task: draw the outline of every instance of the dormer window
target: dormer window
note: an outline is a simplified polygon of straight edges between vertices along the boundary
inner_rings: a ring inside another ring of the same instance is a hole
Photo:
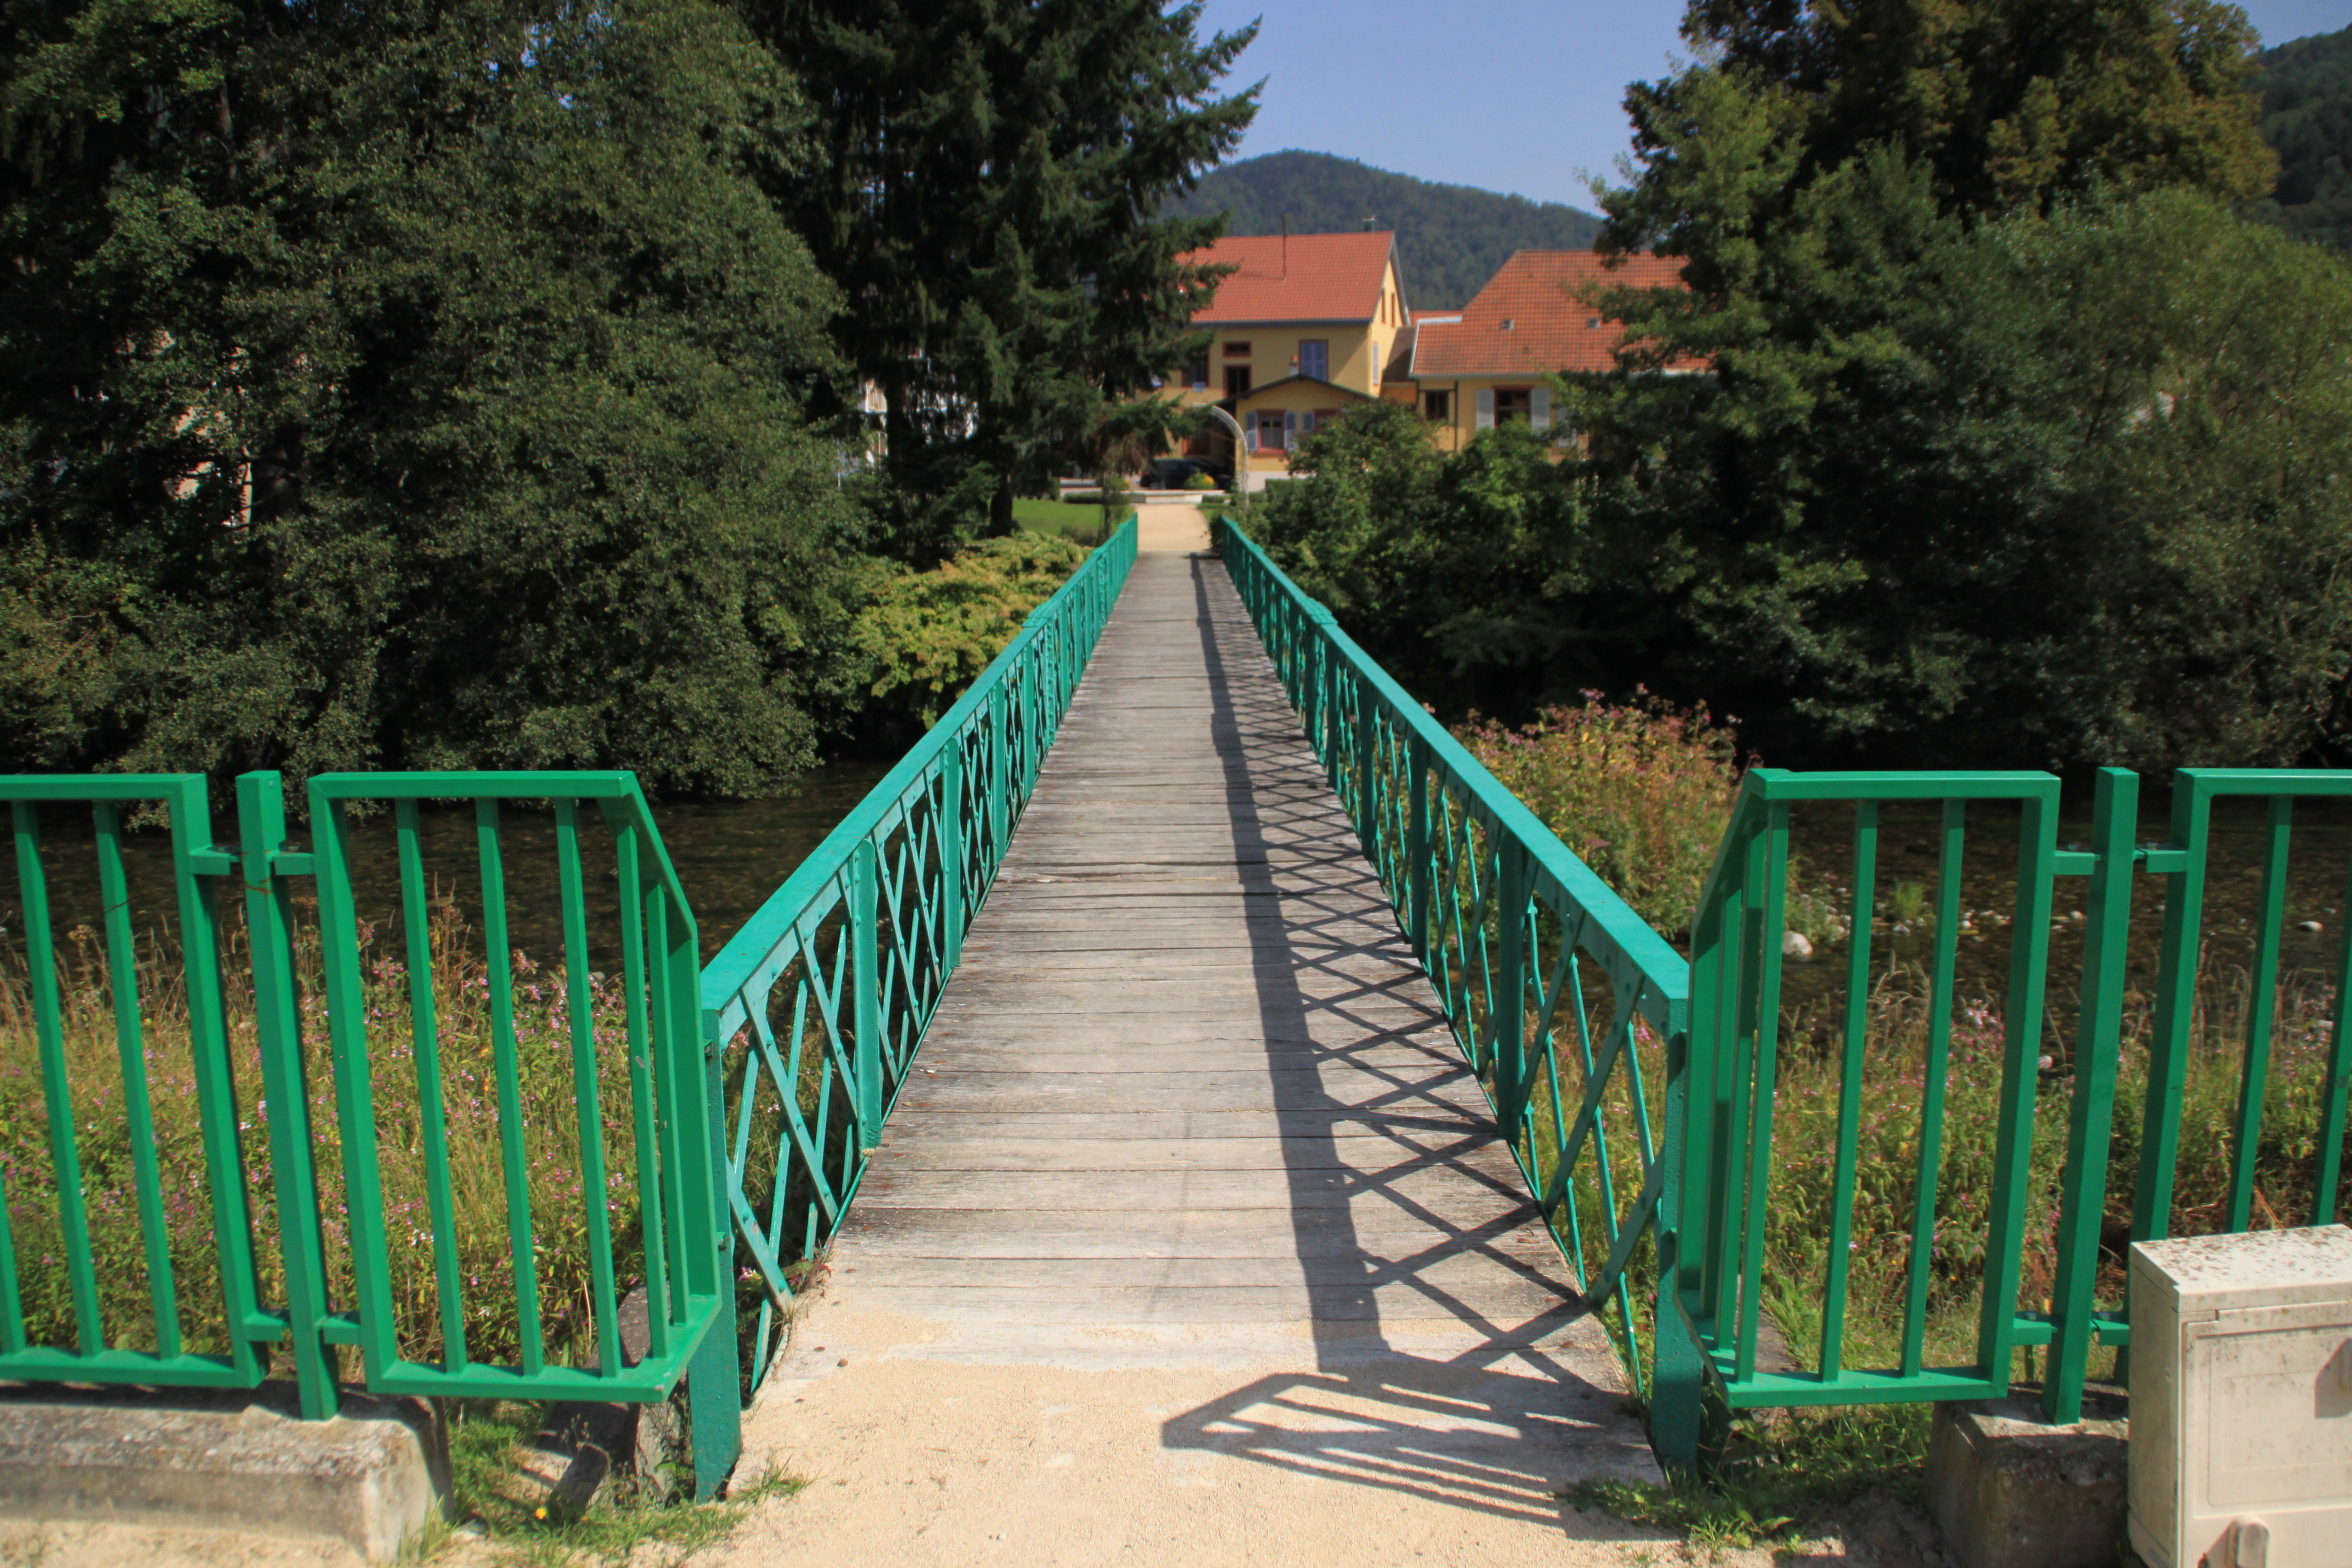
[[[1501,323],[1501,330],[1506,331],[1510,331],[1514,329],[1515,325],[1515,318],[1504,318]]]

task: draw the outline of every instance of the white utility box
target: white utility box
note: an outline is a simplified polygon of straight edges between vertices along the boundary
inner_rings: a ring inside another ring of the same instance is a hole
[[[2329,1226],[2134,1244],[2129,1266],[2132,1325],[2128,1496],[2131,1545],[2154,1568],[2352,1568],[2352,1228]]]

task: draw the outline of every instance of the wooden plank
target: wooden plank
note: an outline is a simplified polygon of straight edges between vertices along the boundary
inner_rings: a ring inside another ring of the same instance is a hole
[[[1075,1292],[1048,1288],[896,1288],[858,1284],[844,1287],[844,1305],[923,1318],[946,1317],[960,1323],[1087,1326],[1329,1322],[1474,1318],[1502,1328],[1561,1327],[1583,1315],[1582,1303],[1538,1286],[1501,1284],[1440,1290],[1401,1284],[1377,1286],[1172,1288],[1110,1287]]]
[[[1565,1279],[1525,1259],[1472,1252],[1445,1252],[1434,1255],[1379,1258],[1364,1254],[1304,1259],[1293,1255],[1228,1258],[939,1258],[915,1256],[864,1257],[854,1278],[860,1289],[1131,1291],[1136,1290],[1320,1289],[1337,1285],[1376,1286],[1402,1284],[1461,1291],[1515,1281],[1542,1302],[1574,1300],[1576,1292]]]
[[[1346,1136],[1267,1138],[1142,1140],[1077,1136],[1044,1144],[1012,1139],[974,1139],[945,1133],[886,1135],[878,1169],[934,1173],[968,1171],[1082,1171],[1135,1174],[1173,1170],[1272,1171],[1349,1170],[1368,1175],[1381,1173],[1408,1159],[1463,1164],[1494,1178],[1515,1176],[1515,1166],[1491,1139],[1466,1128],[1449,1134],[1441,1130],[1394,1137],[1351,1128]]]
[[[1308,1210],[1282,1217],[1263,1210],[1193,1210],[1147,1217],[1129,1211],[1040,1209],[1023,1211],[910,1209],[861,1199],[840,1235],[836,1264],[854,1271],[870,1256],[953,1258],[1118,1257],[1166,1258],[1343,1257],[1407,1258],[1441,1250],[1558,1265],[1558,1253],[1543,1228],[1506,1214],[1474,1225],[1444,1229],[1396,1212],[1354,1214],[1339,1210]]]
[[[870,1167],[860,1193],[902,1206],[1016,1210],[1039,1208],[1155,1211],[1190,1206],[1232,1209],[1367,1208],[1401,1205],[1439,1225],[1473,1221],[1500,1211],[1532,1213],[1532,1206],[1514,1182],[1463,1163],[1434,1162],[1367,1174],[1337,1171],[1172,1171],[1153,1179],[1092,1172],[894,1170],[886,1163]]]

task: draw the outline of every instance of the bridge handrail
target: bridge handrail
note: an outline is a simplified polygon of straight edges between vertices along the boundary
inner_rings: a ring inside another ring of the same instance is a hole
[[[713,1102],[732,1127],[724,1192],[737,1240],[763,1293],[748,1349],[755,1383],[766,1365],[779,1305],[792,1296],[794,1262],[816,1254],[844,1216],[960,953],[965,925],[987,896],[1045,755],[1138,551],[1137,523],[1131,517],[1043,604],[969,688],[704,966],[700,990],[702,1036],[718,1083]]]
[[[1645,1234],[1671,1267],[1680,1173],[1660,1153],[1673,1142],[1683,1096],[1681,1065],[1689,1017],[1689,964],[1351,638],[1227,515],[1218,522],[1217,543],[1237,591],[1472,1066],[1546,1221],[1588,1299],[1616,1302],[1619,1344],[1644,1392],[1660,1378],[1696,1383],[1696,1355],[1677,1333],[1658,1337],[1656,1367],[1646,1364],[1630,1271],[1655,1265],[1636,1250]],[[1609,1017],[1588,1010],[1588,959],[1608,984]]]

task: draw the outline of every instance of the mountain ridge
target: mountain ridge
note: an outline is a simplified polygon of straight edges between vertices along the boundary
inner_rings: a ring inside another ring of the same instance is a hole
[[[1578,208],[1460,185],[1427,181],[1330,154],[1288,149],[1222,166],[1205,176],[1192,192],[1169,202],[1162,211],[1169,216],[1208,216],[1226,210],[1231,235],[1279,233],[1286,214],[1292,233],[1342,232],[1369,227],[1396,231],[1408,302],[1418,310],[1456,308],[1466,303],[1517,249],[1588,249],[1603,220]]]

